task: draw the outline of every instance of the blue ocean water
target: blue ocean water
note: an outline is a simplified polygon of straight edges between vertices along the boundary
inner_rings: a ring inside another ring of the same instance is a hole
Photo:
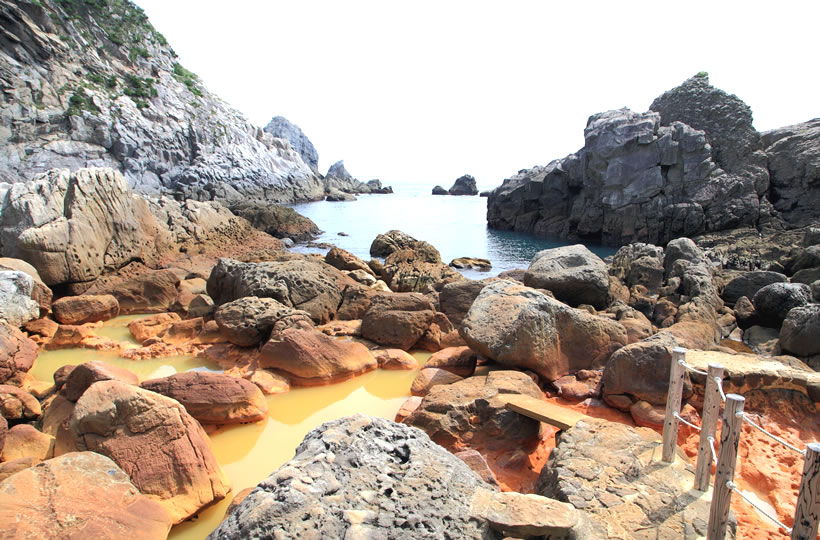
[[[330,243],[350,252],[366,261],[370,259],[369,248],[376,236],[393,229],[401,230],[419,240],[427,241],[438,249],[445,264],[458,257],[475,257],[489,259],[493,266],[491,272],[461,271],[465,276],[475,279],[496,275],[503,271],[518,268],[527,268],[533,256],[541,250],[567,245],[571,242],[549,240],[528,234],[490,229],[486,226],[486,209],[487,199],[476,196],[431,196],[432,184],[405,184],[393,187],[396,193],[385,195],[358,195],[356,201],[303,203],[291,205],[296,211],[312,220],[325,232],[316,241]],[[615,248],[587,245],[590,249],[602,258],[615,253]],[[295,250],[307,252],[319,250],[298,246]]]

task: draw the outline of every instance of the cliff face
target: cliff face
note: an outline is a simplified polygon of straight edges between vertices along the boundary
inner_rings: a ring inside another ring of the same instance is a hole
[[[264,130],[277,138],[283,139],[288,141],[296,152],[301,156],[303,160],[314,172],[318,172],[318,153],[314,145],[304,133],[299,126],[292,123],[287,119],[281,116],[277,116],[272,118]]]
[[[154,29],[140,8],[125,0],[0,0],[0,125],[0,181],[21,182],[54,167],[108,166],[121,171],[134,191],[150,194],[171,193],[194,199],[227,202],[254,199],[280,202],[320,199],[324,193],[321,181],[288,142],[263,131],[206,89],[194,74],[184,69],[162,35]]]
[[[809,155],[817,138],[815,123],[804,124],[783,132],[777,130],[763,137],[753,128],[751,110],[739,99],[709,85],[707,76],[698,74],[654,101],[649,112],[639,113],[624,109],[595,114],[588,121],[582,150],[542,167],[519,171],[490,194],[487,216],[489,227],[618,245],[636,242],[663,244],[675,238],[748,226],[766,230],[807,224],[820,218],[819,206],[801,203],[820,198],[814,154]]]

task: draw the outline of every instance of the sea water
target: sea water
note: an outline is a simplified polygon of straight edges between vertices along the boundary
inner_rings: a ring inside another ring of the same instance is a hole
[[[366,261],[371,258],[369,251],[370,245],[377,235],[396,229],[431,244],[439,250],[443,262],[448,263],[457,257],[472,257],[489,259],[493,266],[491,272],[464,271],[465,276],[475,279],[496,275],[501,272],[517,268],[527,268],[533,256],[541,250],[572,244],[573,242],[546,239],[530,234],[490,229],[486,225],[487,198],[476,196],[431,195],[432,186],[420,184],[405,184],[394,187],[395,193],[357,195],[357,201],[332,202],[324,201],[290,205],[298,212],[314,221],[323,232],[315,241],[333,244],[352,253]],[[602,258],[615,253],[614,248],[590,244],[586,246]],[[298,246],[295,250],[306,252],[319,250]]]

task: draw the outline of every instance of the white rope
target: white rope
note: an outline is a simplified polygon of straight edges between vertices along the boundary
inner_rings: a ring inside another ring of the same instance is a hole
[[[715,439],[713,436],[709,436],[707,439],[709,443],[710,448],[713,461],[714,464],[717,465],[717,457],[715,449]]]
[[[708,376],[708,373],[697,369],[692,366],[684,361],[685,360],[679,358],[678,363],[686,369],[693,372],[704,376]]]
[[[722,401],[725,402],[726,400],[726,396],[723,389],[722,384],[722,379],[719,377],[714,377],[714,379],[717,385]]]
[[[789,443],[766,430],[762,427],[753,421],[751,419],[747,413],[743,412],[741,414],[744,420],[763,433],[776,441],[793,450],[799,453],[804,456],[806,455],[806,451],[798,448],[794,446]]]
[[[689,426],[690,427],[695,429],[699,431],[702,429],[701,427],[693,424],[689,422],[683,418],[676,412],[675,411],[674,415],[679,421]]]
[[[775,523],[789,534],[792,534],[792,529],[781,522],[775,517],[769,514],[767,510],[760,507],[750,498],[737,489],[737,485],[730,480],[726,484],[729,489],[736,493],[759,512],[766,517]]]

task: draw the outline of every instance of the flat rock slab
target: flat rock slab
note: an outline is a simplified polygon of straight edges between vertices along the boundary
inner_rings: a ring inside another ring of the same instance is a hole
[[[558,537],[566,537],[579,521],[579,511],[570,504],[533,494],[524,494],[513,492],[502,493],[486,490],[479,490],[474,494],[471,510],[476,517],[488,521],[494,529],[518,538],[534,536],[554,535]]]
[[[533,419],[550,424],[562,430],[566,430],[575,425],[578,421],[591,418],[583,414],[554,404],[544,400],[521,394],[504,394],[499,397],[505,402],[505,408],[513,411]]]
[[[706,536],[711,494],[694,490],[694,468],[680,451],[672,464],[661,462],[661,437],[652,429],[634,427],[604,420],[590,418],[579,422],[561,435],[536,484],[536,493],[570,503],[584,516],[585,538],[678,539],[695,540]],[[735,525],[731,522],[727,538],[733,538]]]

